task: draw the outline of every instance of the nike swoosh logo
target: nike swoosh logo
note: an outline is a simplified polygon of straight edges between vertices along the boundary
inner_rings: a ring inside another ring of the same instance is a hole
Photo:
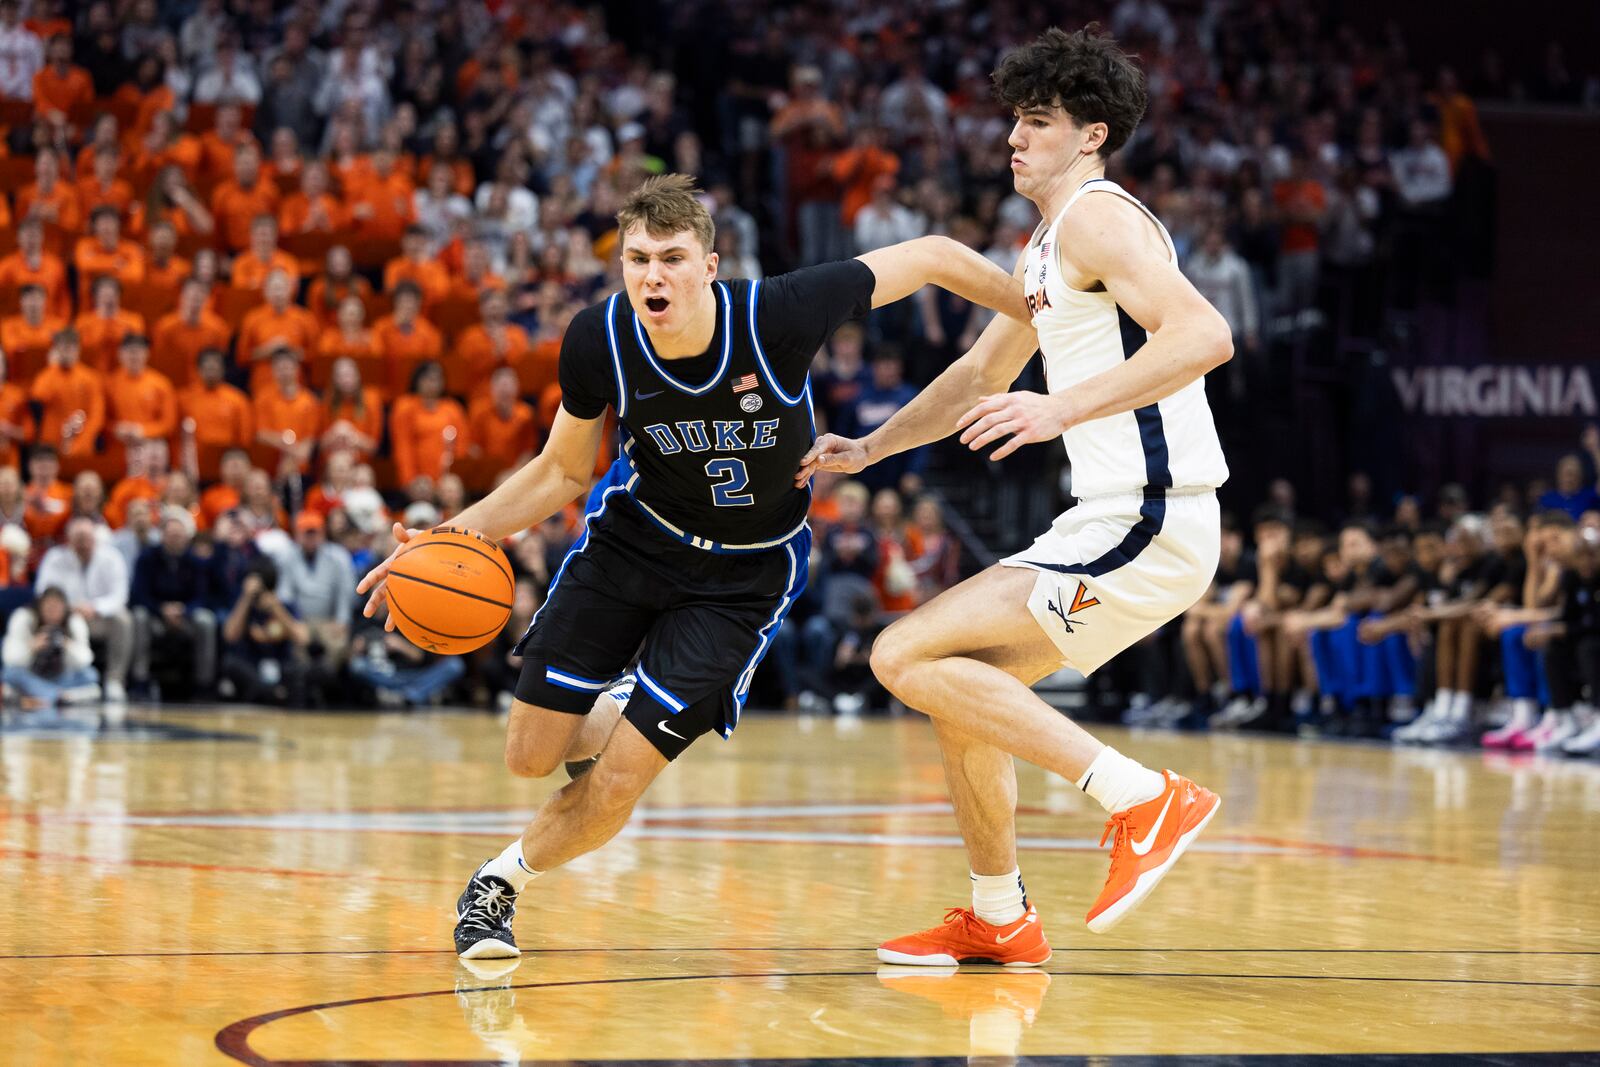
[[[1145,856],[1151,849],[1167,814],[1177,790],[1173,789],[1168,792],[1167,799],[1156,821],[1146,838],[1142,841],[1130,841],[1130,846],[1136,855]]]
[[[1036,921],[1036,915],[1029,915],[1017,929],[1006,935],[1002,936],[997,936],[995,941],[999,944],[1006,944],[1017,936],[1026,929],[1028,924]]]
[[[648,393],[643,393],[636,390],[635,395],[636,400],[643,401],[651,399],[662,394],[665,390],[659,390]]]
[[[670,728],[668,724],[668,720],[661,720],[658,724],[658,728],[667,733],[682,740],[688,740],[688,739]]]

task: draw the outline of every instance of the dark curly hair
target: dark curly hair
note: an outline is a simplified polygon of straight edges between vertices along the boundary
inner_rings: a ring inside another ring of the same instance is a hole
[[[1147,94],[1143,72],[1130,56],[1119,48],[1113,38],[1101,32],[1097,23],[1089,23],[1085,28],[1070,34],[1056,27],[1048,30],[1033,41],[1007,54],[992,76],[995,96],[1003,105],[1015,110],[1061,106],[1078,126],[1099,122],[1106,123],[1109,131],[1097,154],[1106,159],[1125,144],[1146,112]]]

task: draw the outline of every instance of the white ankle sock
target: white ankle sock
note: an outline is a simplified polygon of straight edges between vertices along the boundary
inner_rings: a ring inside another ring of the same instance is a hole
[[[999,875],[979,875],[969,871],[972,884],[973,911],[983,921],[996,926],[1005,926],[1015,922],[1025,914],[1025,892],[1018,868],[1008,873]]]
[[[1076,784],[1095,800],[1110,814],[1159,797],[1166,788],[1164,775],[1150,769],[1106,746],[1100,752]]]
[[[536,871],[527,865],[523,857],[521,838],[511,843],[502,853],[484,865],[484,872],[501,878],[510,883],[514,891],[520,893],[529,882],[545,872]]]
[[[1538,706],[1534,700],[1526,698],[1517,698],[1512,701],[1512,715],[1506,727],[1513,729],[1526,730],[1535,725],[1538,719]]]
[[[1462,723],[1467,722],[1471,716],[1473,699],[1472,694],[1468,692],[1456,691],[1453,695],[1453,701],[1448,709],[1448,719],[1453,722]]]

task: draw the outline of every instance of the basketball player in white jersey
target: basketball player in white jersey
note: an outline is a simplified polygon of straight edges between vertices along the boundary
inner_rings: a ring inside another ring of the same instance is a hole
[[[996,94],[1016,115],[1010,143],[1015,189],[1038,205],[1043,219],[1015,267],[1032,311],[1031,325],[995,318],[973,348],[883,426],[859,441],[824,435],[803,459],[800,481],[820,469],[854,472],[893,454],[961,432],[961,442],[976,450],[1000,442],[991,459],[1060,435],[1066,444],[1077,502],[1027,549],[946,592],[885,630],[872,651],[872,667],[883,684],[910,707],[931,715],[971,869],[972,908],[951,908],[942,925],[880,946],[884,962],[944,966],[972,961],[1035,966],[1051,956],[1037,913],[1026,897],[1016,856],[1014,755],[1067,777],[1106,809],[1113,844],[1109,877],[1086,918],[1092,932],[1108,930],[1144,899],[1218,810],[1217,795],[1170,771],[1154,771],[1100,742],[1031,692],[1029,686],[1067,664],[1087,675],[1200,599],[1219,562],[1220,524],[1216,490],[1227,474],[1201,377],[1232,357],[1231,335],[1224,320],[1180,273],[1170,237],[1148,209],[1104,176],[1107,158],[1127,141],[1146,109],[1143,76],[1132,60],[1092,27],[1070,35],[1056,28],[1007,56],[994,75]],[[1006,392],[1038,347],[1045,357],[1049,393]]]

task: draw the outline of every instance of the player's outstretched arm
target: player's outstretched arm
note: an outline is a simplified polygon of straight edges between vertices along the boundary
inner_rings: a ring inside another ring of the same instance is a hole
[[[541,522],[588,489],[603,435],[604,417],[583,421],[563,408],[559,408],[548,440],[542,451],[488,495],[449,520],[451,526],[474,530],[495,542]],[[409,530],[396,522],[393,532],[398,545],[388,558],[368,573],[357,586],[358,595],[372,591],[362,613],[371,618],[386,600],[385,577],[398,556],[407,549],[409,540],[421,531]],[[392,630],[392,618],[385,625]]]
[[[999,460],[1024,444],[1046,441],[1079,424],[1150,405],[1180,389],[1231,358],[1234,345],[1226,321],[1184,277],[1140,210],[1118,197],[1086,195],[1061,223],[1060,246],[1076,267],[1098,279],[1125,312],[1152,335],[1132,358],[1063,392],[1050,395],[1020,392],[985,397],[961,418],[962,442],[976,451],[1001,438],[1011,437],[989,457]]]
[[[985,394],[1006,389],[1016,378],[1038,347],[1033,327],[1004,316],[997,316],[987,325],[972,348],[942,372],[928,387],[875,431],[859,441],[830,434],[822,435],[803,458],[796,476],[796,486],[803,485],[820,469],[853,474],[887,457],[945,438],[954,430],[956,417]],[[1019,257],[1018,272],[1022,270],[1025,261]]]
[[[930,235],[878,249],[856,257],[873,271],[876,281],[871,304],[875,309],[909,296],[928,284],[936,285],[975,303],[1025,323],[1030,322],[1020,278],[1006,273],[978,252],[948,237]]]

